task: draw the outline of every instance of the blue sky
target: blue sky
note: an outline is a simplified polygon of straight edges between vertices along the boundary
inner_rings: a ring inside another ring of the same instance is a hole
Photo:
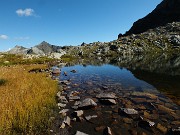
[[[117,39],[118,33],[125,33],[125,31],[129,30],[133,23],[135,21],[143,17],[152,11],[162,0],[0,0],[0,51],[4,51],[14,47],[16,45],[21,45],[25,47],[31,47],[38,44],[43,41],[46,41],[52,44],[59,45],[78,45],[84,42],[89,43],[99,41],[105,42],[110,41]]]

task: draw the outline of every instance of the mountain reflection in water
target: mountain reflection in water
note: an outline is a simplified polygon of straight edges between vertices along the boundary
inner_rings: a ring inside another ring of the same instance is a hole
[[[145,86],[150,88],[151,86],[151,89],[155,88],[159,91],[162,92],[169,97],[179,105],[180,105],[180,55],[175,54],[170,56],[169,56],[165,54],[160,54],[162,55],[156,55],[152,56],[146,55],[135,55],[116,57],[115,58],[109,57],[111,58],[103,57],[97,57],[97,59],[84,59],[72,62],[67,64],[67,66],[79,65],[83,65],[85,67],[89,65],[95,65],[90,67],[92,71],[100,70],[97,72],[99,73],[105,74],[106,73],[113,78],[113,74],[118,75],[118,71],[120,76],[116,76],[116,81],[121,80],[122,87],[123,86],[128,86],[135,87],[136,91],[137,89],[141,90],[141,88],[145,87]],[[101,66],[105,64],[111,64],[107,66],[105,67],[99,68],[96,66]],[[91,75],[93,73],[89,70],[88,73],[86,72],[87,77],[88,76],[87,74]],[[84,72],[82,67],[81,67],[79,72]],[[115,65],[114,69],[110,65]],[[107,70],[109,71],[103,71],[103,69]],[[102,76],[103,79],[106,76]],[[102,83],[106,84],[106,81]],[[119,67],[119,71],[117,67]],[[85,78],[85,75],[84,77],[81,78]],[[132,76],[134,75],[135,77]]]

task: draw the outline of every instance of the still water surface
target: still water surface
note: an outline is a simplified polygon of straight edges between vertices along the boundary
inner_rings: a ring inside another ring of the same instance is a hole
[[[98,135],[102,134],[102,131],[98,132],[93,129],[103,125],[111,127],[115,134],[122,133],[128,135],[135,126],[138,132],[144,132],[148,134],[164,134],[155,126],[162,123],[165,127],[165,128],[169,127],[174,128],[173,121],[180,121],[180,109],[178,105],[174,103],[171,99],[162,94],[157,88],[150,84],[145,81],[139,79],[135,77],[138,74],[146,74],[142,71],[138,69],[138,73],[118,66],[107,64],[103,64],[99,66],[89,65],[84,65],[78,64],[78,65],[62,67],[61,70],[62,71],[60,76],[58,76],[60,81],[67,81],[70,82],[62,87],[67,94],[63,95],[66,96],[72,91],[78,91],[81,99],[82,100],[89,97],[95,99],[99,107],[89,110],[84,110],[84,115],[92,115],[96,114],[98,117],[98,122],[97,120],[89,122],[88,121],[74,122],[69,130],[70,134],[75,134],[76,130],[82,131],[89,134]],[[127,117],[118,113],[117,110],[120,108],[133,108],[139,111],[139,116],[142,116],[156,123],[152,131],[148,129],[152,129],[151,128],[138,125],[141,121],[139,118],[129,117],[128,115],[128,120],[132,121],[132,123],[126,123]],[[96,95],[100,93],[109,93],[111,92],[115,93],[118,97],[116,105],[107,106],[102,104],[96,99]],[[71,114],[74,110],[71,108],[76,101],[70,101],[66,108],[70,108],[69,116],[72,117]],[[150,97],[148,96],[143,96],[142,93],[151,93]],[[151,77],[151,73],[145,78]],[[169,134],[171,134],[170,128],[169,129]],[[177,79],[172,82],[178,81]],[[72,72],[73,69],[76,72]],[[137,74],[135,76],[133,72]]]
[[[91,66],[93,65],[85,66],[79,65],[67,67],[62,68],[62,72],[68,72],[68,75],[66,76],[60,76],[60,80],[68,79],[72,79],[73,83],[77,83],[82,85],[79,86],[81,87],[89,82],[91,82],[96,86],[106,86],[110,85],[117,84],[124,88],[125,89],[133,89],[139,91],[153,90],[152,91],[157,90],[150,84],[149,84],[142,80],[137,79],[132,73],[132,72],[124,68],[121,68],[116,66],[105,64],[106,65],[98,66]],[[77,72],[75,73],[69,72],[72,70],[76,70]]]

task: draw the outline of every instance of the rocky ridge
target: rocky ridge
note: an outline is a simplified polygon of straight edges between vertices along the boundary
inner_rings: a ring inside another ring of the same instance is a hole
[[[143,18],[135,22],[129,31],[127,31],[125,35],[136,34],[138,34],[147,31],[149,29],[150,29],[165,25],[168,23],[170,23],[180,21],[180,0],[163,0],[153,11]]]
[[[13,49],[10,50],[6,53],[13,54],[19,54],[23,55],[27,58],[38,57],[42,56],[46,56],[52,58],[59,58],[63,55],[67,53],[61,49],[62,47],[60,46],[52,45],[44,41],[40,43],[41,44],[35,45],[36,46],[30,48],[26,48],[21,46],[16,45]]]
[[[168,25],[158,27],[147,31],[140,34],[133,34],[126,36],[121,37],[116,40],[108,42],[95,42],[88,44],[84,43],[80,46],[75,47],[69,47],[67,51],[66,51],[68,55],[78,56],[83,57],[89,57],[104,56],[109,57],[116,55],[120,56],[127,55],[135,55],[151,53],[155,54],[158,53],[175,52],[179,52],[180,50],[180,22],[175,22],[171,23],[166,24]]]

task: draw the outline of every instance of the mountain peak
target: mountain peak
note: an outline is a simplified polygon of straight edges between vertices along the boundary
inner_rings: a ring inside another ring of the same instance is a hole
[[[179,22],[180,20],[180,0],[163,0],[153,11],[146,16],[144,18],[140,19],[134,23],[130,30],[126,32],[125,37],[126,35],[135,34],[139,34],[148,30],[148,29],[152,29],[161,26],[166,25],[168,23],[175,22]]]
[[[50,45],[48,42],[44,41],[43,41],[39,44],[46,44]]]

